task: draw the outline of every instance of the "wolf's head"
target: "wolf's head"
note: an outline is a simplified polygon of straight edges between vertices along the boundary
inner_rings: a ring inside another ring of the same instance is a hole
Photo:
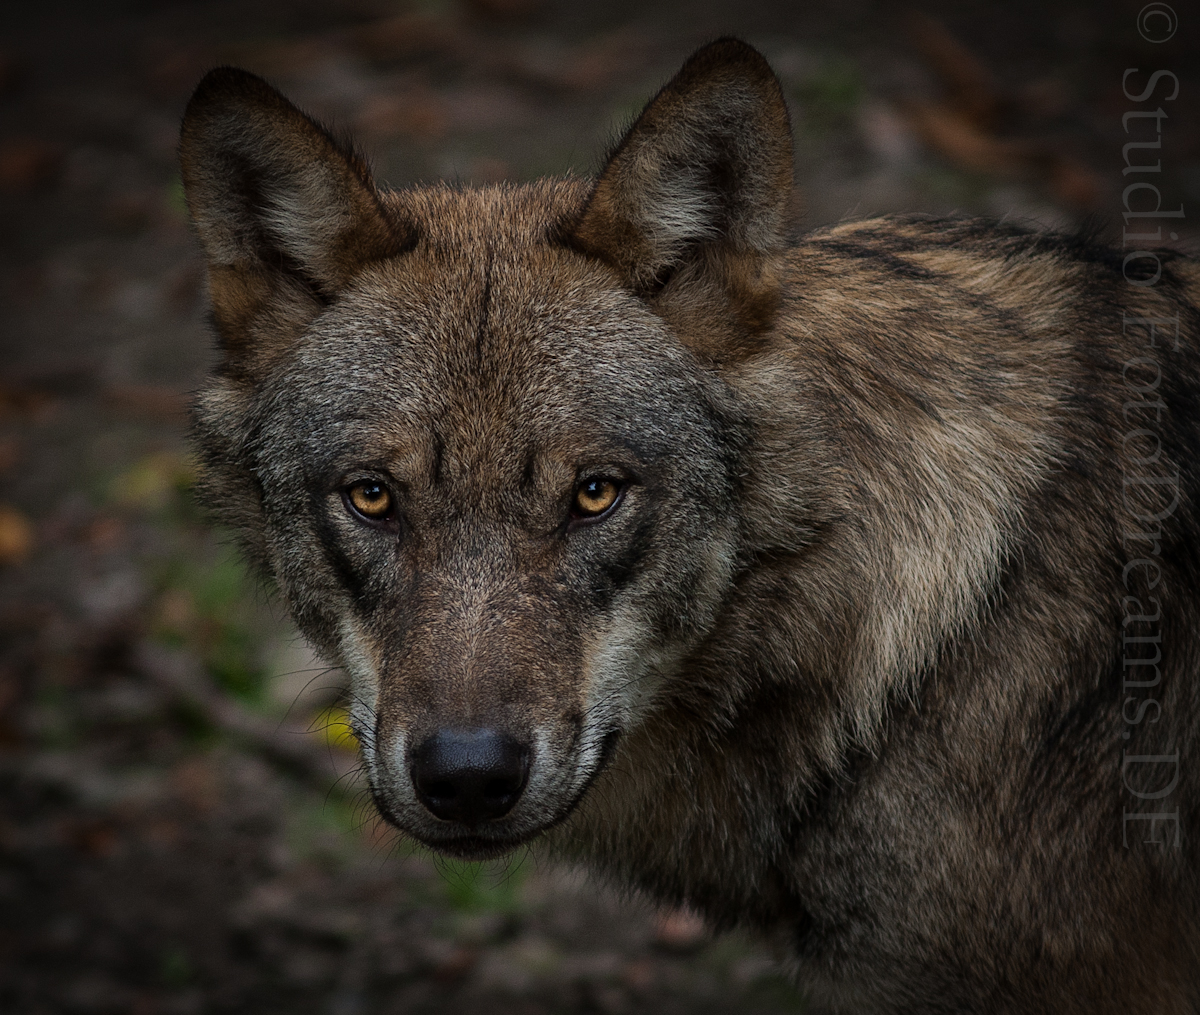
[[[205,250],[223,364],[198,402],[197,431],[209,503],[241,533],[251,555],[274,576],[303,632],[352,676],[353,715],[378,807],[395,824],[440,851],[474,858],[500,853],[562,820],[709,632],[739,568],[739,465],[749,426],[721,371],[752,350],[774,315],[792,169],[787,111],[773,73],[750,47],[726,39],[696,54],[643,112],[594,184],[563,180],[521,187],[378,192],[361,162],[260,79],[235,69],[213,71],[198,88],[183,122],[182,160],[189,205]]]

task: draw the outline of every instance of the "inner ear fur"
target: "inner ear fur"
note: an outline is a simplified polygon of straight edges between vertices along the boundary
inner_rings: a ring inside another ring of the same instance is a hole
[[[719,291],[731,305],[742,326],[754,332],[767,326],[774,314],[793,187],[792,137],[787,107],[778,81],[762,54],[737,39],[722,39],[698,51],[650,102],[611,154],[574,230],[573,244],[621,271],[635,291],[658,302],[675,303],[683,313],[687,302],[679,288],[686,287],[692,300]]]
[[[259,77],[235,68],[218,68],[204,77],[186,108],[181,135],[181,169],[188,206],[207,257],[212,307],[230,368],[248,370],[297,333],[369,263],[399,254],[416,240],[410,228],[393,220],[385,211],[364,161]]]

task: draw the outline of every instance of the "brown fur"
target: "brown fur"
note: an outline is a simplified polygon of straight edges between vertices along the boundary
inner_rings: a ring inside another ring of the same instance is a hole
[[[1161,254],[1162,277],[1122,276],[1122,255],[1080,240],[961,220],[886,218],[788,236],[792,139],[775,76],[752,49],[729,39],[700,51],[648,106],[594,184],[568,179],[525,186],[376,192],[361,162],[256,77],[216,70],[201,84],[185,116],[182,153],[189,202],[206,250],[224,364],[198,403],[197,434],[207,498],[279,586],[303,631],[354,679],[353,715],[382,813],[431,847],[460,856],[493,856],[538,836],[663,899],[695,905],[718,926],[749,925],[775,940],[812,998],[838,1012],[1196,1012],[1200,897],[1190,809],[1200,787],[1189,747],[1200,717],[1197,642],[1198,272],[1196,264]],[[487,727],[522,740],[532,755],[528,785],[512,812],[474,827],[434,817],[412,789],[413,747],[440,730]],[[1178,753],[1180,778],[1168,797],[1139,801],[1122,782],[1122,757]],[[571,515],[575,485],[600,474],[622,485],[622,501],[599,522]],[[379,525],[351,516],[342,491],[364,479],[385,484],[399,509]],[[1126,812],[1179,806],[1181,842],[1160,822],[1157,846]],[[1153,713],[1127,659],[1161,648]],[[1128,480],[1176,473],[1180,498],[1155,530],[1137,519],[1163,512],[1170,490]],[[1179,316],[1179,346],[1135,320]]]

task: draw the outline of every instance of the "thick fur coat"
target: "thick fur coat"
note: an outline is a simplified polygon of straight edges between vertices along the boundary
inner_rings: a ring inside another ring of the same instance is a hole
[[[1134,257],[1080,240],[962,219],[884,218],[791,235],[792,143],[785,101],[767,63],[746,45],[727,39],[700,50],[646,108],[594,181],[566,179],[519,186],[377,190],[362,161],[257,77],[227,68],[203,80],[183,121],[182,160],[188,200],[206,256],[223,363],[198,401],[196,429],[205,497],[281,591],[303,632],[353,679],[352,713],[382,815],[435,850],[466,857],[497,856],[537,837],[665,901],[692,904],[716,926],[746,925],[773,939],[813,1001],[838,1012],[1194,1013],[1200,997],[1200,898],[1194,818],[1200,762],[1192,750],[1199,717],[1200,270],[1166,252]]]

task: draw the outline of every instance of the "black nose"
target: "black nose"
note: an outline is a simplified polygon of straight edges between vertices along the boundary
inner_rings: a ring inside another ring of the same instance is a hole
[[[431,813],[442,819],[473,825],[501,817],[513,809],[524,788],[529,770],[529,750],[511,736],[488,728],[468,731],[443,730],[425,740],[413,753],[412,776],[418,797]]]

